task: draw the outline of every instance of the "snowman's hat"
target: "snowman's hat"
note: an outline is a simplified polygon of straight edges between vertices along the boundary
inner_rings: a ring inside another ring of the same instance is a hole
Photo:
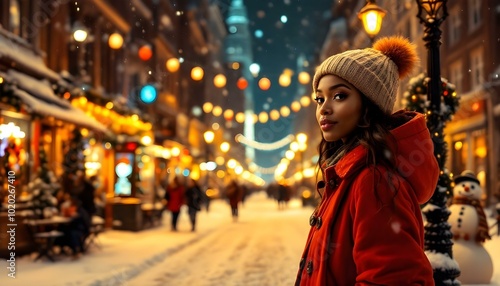
[[[455,177],[454,180],[455,184],[458,184],[465,181],[472,181],[478,184],[480,184],[479,180],[476,177],[474,173],[470,170],[464,170],[460,175]]]

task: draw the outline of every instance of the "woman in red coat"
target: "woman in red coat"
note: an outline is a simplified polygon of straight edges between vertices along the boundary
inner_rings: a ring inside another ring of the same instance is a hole
[[[179,177],[176,176],[168,187],[165,193],[165,198],[167,202],[166,208],[172,213],[171,221],[171,225],[172,231],[177,231],[177,223],[181,208],[184,203],[185,187],[180,181]]]
[[[313,81],[317,104],[316,115],[322,133],[319,162],[323,180],[317,184],[323,200],[310,218],[311,228],[301,260],[296,285],[434,285],[432,267],[424,251],[424,236],[423,221],[420,205],[429,200],[436,186],[440,169],[433,154],[433,144],[423,115],[414,112],[402,111],[392,113],[399,83],[399,79],[409,74],[418,60],[414,47],[408,40],[400,37],[382,38],[375,43],[373,48],[347,51],[326,59],[317,69]]]

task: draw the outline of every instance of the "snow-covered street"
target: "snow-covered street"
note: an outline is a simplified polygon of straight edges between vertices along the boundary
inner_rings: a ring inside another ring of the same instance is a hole
[[[95,247],[78,260],[72,261],[69,257],[61,256],[55,263],[45,260],[33,261],[33,256],[25,256],[18,259],[16,266],[16,279],[7,277],[5,259],[0,263],[3,273],[0,279],[0,285],[31,285],[44,286],[75,285],[125,285],[129,286],[142,285],[187,285],[191,286],[230,285],[293,285],[298,265],[309,227],[308,220],[313,208],[303,208],[298,200],[292,200],[286,210],[278,210],[276,202],[267,198],[263,192],[250,197],[240,209],[240,216],[237,222],[232,221],[228,204],[224,201],[219,200],[212,202],[209,212],[203,211],[199,213],[197,232],[191,232],[187,212],[183,209],[180,219],[178,232],[170,232],[169,215],[165,214],[163,224],[157,228],[136,232],[109,230],[101,234],[98,240],[99,248]],[[484,244],[494,261],[494,276],[491,285],[500,285],[500,237],[496,236]]]
[[[126,285],[253,285],[257,286],[270,285],[293,285],[300,257],[308,229],[307,218],[312,210],[300,208],[298,201],[293,201],[287,210],[277,210],[276,202],[266,199],[260,194],[246,204],[241,211],[241,218],[236,222],[230,222],[220,227],[215,231],[187,247],[179,250],[151,269],[143,273]]]

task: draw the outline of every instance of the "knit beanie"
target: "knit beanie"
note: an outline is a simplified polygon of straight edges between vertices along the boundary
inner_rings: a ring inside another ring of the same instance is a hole
[[[313,80],[313,89],[316,93],[319,81],[324,75],[335,75],[340,77],[350,83],[379,107],[384,113],[391,114],[396,100],[396,95],[399,84],[399,79],[403,78],[410,74],[419,61],[414,45],[407,39],[400,36],[392,36],[379,39],[374,44],[372,48],[349,50],[342,53],[331,56],[322,62],[316,70]]]

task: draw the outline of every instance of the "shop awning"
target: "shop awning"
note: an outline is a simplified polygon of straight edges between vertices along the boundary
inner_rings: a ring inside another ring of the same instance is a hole
[[[5,75],[1,73],[0,74],[13,84],[13,89],[14,95],[20,98],[28,107],[30,113],[38,114],[44,116],[52,116],[57,119],[93,130],[102,133],[111,133],[104,125],[87,115],[81,110],[72,106],[69,102],[56,96],[52,90],[48,82],[44,80],[38,80],[27,75],[10,69]]]
[[[46,66],[41,55],[33,50],[30,44],[23,39],[10,32],[5,30],[0,27],[0,62],[5,62],[9,67],[14,62],[16,68],[28,71],[36,77],[47,78],[53,82],[57,82],[61,80],[61,76]]]
[[[84,127],[103,133],[109,133],[106,127],[87,115],[82,111],[70,105],[70,106],[66,108],[53,104],[44,101],[37,98],[23,90],[15,88],[14,90],[14,94],[19,97],[22,101],[28,105],[32,113],[48,116],[52,116],[60,120],[77,125]]]

